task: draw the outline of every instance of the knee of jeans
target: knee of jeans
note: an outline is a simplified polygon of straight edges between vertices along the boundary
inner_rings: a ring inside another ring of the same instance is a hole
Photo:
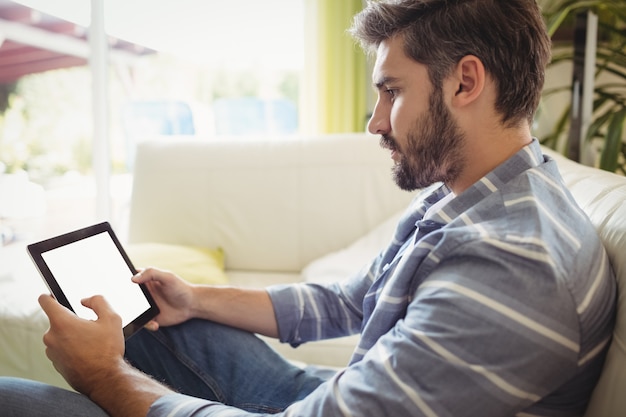
[[[143,329],[131,336],[126,342],[126,357],[132,364],[134,355],[142,355],[149,354],[157,350],[156,345],[173,350],[176,350],[176,346],[186,345],[209,344],[219,344],[220,349],[235,348],[256,343],[264,343],[252,333],[210,321],[199,319],[193,319],[178,325],[167,327],[154,331]]]

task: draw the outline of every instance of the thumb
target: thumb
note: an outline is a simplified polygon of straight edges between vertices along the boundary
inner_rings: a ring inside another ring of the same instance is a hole
[[[112,317],[116,316],[119,317],[105,298],[101,295],[96,295],[91,297],[85,298],[81,300],[81,304],[86,307],[94,311],[94,312],[98,317],[99,320],[106,317]]]
[[[145,328],[150,331],[157,331],[159,328],[160,327],[158,322],[155,320],[151,320],[143,326]]]

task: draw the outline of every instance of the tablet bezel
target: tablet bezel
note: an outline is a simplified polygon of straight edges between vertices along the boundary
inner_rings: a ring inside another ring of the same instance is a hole
[[[129,269],[129,274],[135,275],[137,271],[113,230],[109,222],[103,222],[28,245],[27,250],[32,260],[36,266],[48,288],[57,301],[71,311],[75,312],[53,274],[50,270],[42,255],[47,252],[78,241],[106,232],[112,240]],[[124,337],[127,339],[139,330],[159,313],[158,306],[144,284],[138,284],[150,307],[123,328]]]

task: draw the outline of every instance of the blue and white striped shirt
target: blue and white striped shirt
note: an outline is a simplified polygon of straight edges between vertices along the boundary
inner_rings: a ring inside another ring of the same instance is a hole
[[[616,292],[611,266],[593,227],[563,185],[555,162],[543,156],[536,140],[457,197],[423,215],[450,192],[441,184],[422,192],[402,217],[390,245],[360,273],[340,283],[328,285],[307,284],[270,287],[282,341],[295,344],[361,332],[361,339],[348,366],[302,401],[292,405],[284,415],[311,416],[581,416],[598,377],[612,333]],[[161,410],[172,410],[182,399],[175,395],[159,399],[154,406]],[[247,415],[232,408],[232,416]],[[213,415],[210,406],[202,416]]]

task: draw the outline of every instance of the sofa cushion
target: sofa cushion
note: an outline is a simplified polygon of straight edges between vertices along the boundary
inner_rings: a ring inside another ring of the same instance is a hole
[[[228,279],[224,271],[224,251],[220,248],[214,249],[192,246],[157,243],[136,243],[126,245],[126,250],[135,267],[144,268],[152,266],[171,271],[190,282],[200,284],[228,284]]]
[[[341,280],[353,274],[372,260],[383,249],[387,246],[392,238],[397,224],[404,210],[397,212],[372,230],[364,236],[356,240],[346,247],[323,256],[309,263],[302,271],[302,277],[304,281],[316,283],[329,283]]]

